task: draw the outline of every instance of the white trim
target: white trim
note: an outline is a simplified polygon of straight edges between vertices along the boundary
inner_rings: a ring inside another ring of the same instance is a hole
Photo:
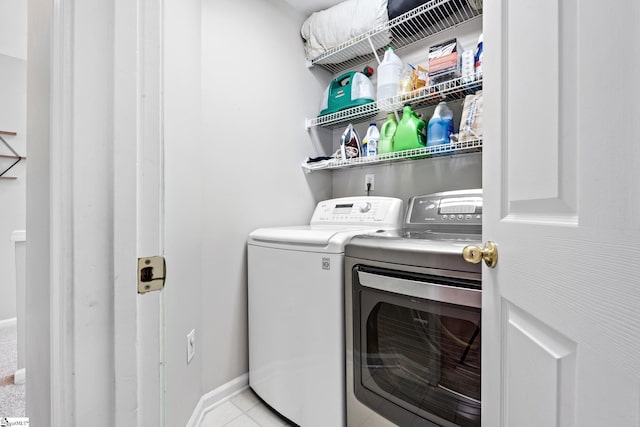
[[[113,245],[114,279],[113,287],[114,331],[113,338],[114,362],[114,426],[152,426],[157,420],[147,420],[139,398],[142,387],[140,360],[140,330],[138,320],[137,277],[137,205],[137,145],[139,141],[140,102],[141,98],[140,83],[140,57],[144,51],[140,45],[143,15],[142,0],[113,0],[114,10],[113,46],[114,50],[113,107]],[[156,360],[147,360],[152,364],[156,364]]]
[[[11,241],[14,242],[22,242],[26,241],[26,230],[14,230],[11,235]]]
[[[213,409],[226,401],[230,398],[240,393],[248,388],[249,384],[249,376],[247,372],[223,385],[203,395],[196,406],[192,415],[186,425],[186,427],[199,427],[201,424],[206,414]]]
[[[136,181],[136,201],[137,217],[136,222],[137,256],[164,255],[163,182],[164,177],[163,158],[163,116],[162,85],[164,37],[164,0],[138,0],[139,9],[137,66],[138,106],[137,113],[138,119],[136,153],[138,161]],[[152,294],[139,295],[137,307],[138,349],[137,361],[138,365],[138,407],[139,425],[152,426],[162,426],[166,425],[165,412],[164,311],[164,293],[160,291]]]
[[[74,425],[75,409],[74,403],[75,387],[73,379],[74,356],[73,313],[73,216],[72,212],[73,196],[73,72],[73,22],[74,0],[59,0],[52,3],[51,38],[51,71],[50,148],[50,266],[51,288],[50,311],[51,321],[50,326],[51,426]]]
[[[26,368],[22,368],[17,370],[14,372],[14,384],[18,385],[21,384],[25,384],[26,378]]]
[[[12,317],[14,318],[9,318],[4,320],[0,320],[0,329],[6,328],[13,327],[17,326],[17,317]]]

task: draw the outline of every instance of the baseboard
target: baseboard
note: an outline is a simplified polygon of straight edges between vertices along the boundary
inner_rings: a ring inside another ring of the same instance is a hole
[[[225,401],[246,389],[249,385],[248,378],[248,372],[203,395],[196,406],[192,415],[185,427],[199,427],[206,413]]]
[[[13,327],[17,325],[17,318],[15,317],[7,319],[3,320],[0,320],[0,329],[7,327]]]

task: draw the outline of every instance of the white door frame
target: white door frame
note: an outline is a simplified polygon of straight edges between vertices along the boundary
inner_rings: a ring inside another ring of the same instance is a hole
[[[87,425],[98,420],[105,425],[163,426],[162,335],[162,302],[160,294],[138,295],[136,291],[137,257],[162,254],[162,166],[161,95],[162,3],[145,0],[82,1],[61,0],[51,3],[51,148],[50,221],[51,325],[50,330],[51,426]],[[98,392],[92,396],[88,391],[93,384]]]
[[[71,211],[72,207],[72,175],[71,171],[72,147],[71,133],[72,129],[70,85],[71,87],[72,45],[71,28],[64,23],[71,22],[72,15],[71,3],[63,0],[52,4],[51,31],[51,66],[50,70],[51,96],[51,104],[50,115],[51,119],[50,196],[50,247],[51,295],[50,307],[51,327],[50,332],[51,426],[71,425],[75,417],[74,410],[73,354],[74,338],[72,331],[73,325],[73,306],[72,302],[73,282],[73,228]],[[36,333],[28,329],[26,333]]]

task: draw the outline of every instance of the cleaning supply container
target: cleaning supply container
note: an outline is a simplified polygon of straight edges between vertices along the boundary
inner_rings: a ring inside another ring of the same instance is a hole
[[[441,144],[450,144],[450,137],[453,132],[453,113],[444,101],[438,104],[431,119],[429,120],[427,132],[427,146],[433,146]]]
[[[401,121],[398,123],[393,142],[393,151],[401,151],[425,147],[426,143],[425,129],[426,125],[425,121],[418,117],[408,104],[403,107],[403,113]]]
[[[483,34],[481,33],[479,37],[474,57],[475,63],[475,68],[476,78],[482,77],[483,72],[482,68],[483,62]]]
[[[346,109],[374,102],[375,93],[373,85],[369,78],[373,73],[372,67],[366,67],[362,72],[347,72],[334,79],[325,90],[319,116],[337,112]]]
[[[377,73],[377,99],[379,108],[380,108],[388,112],[391,101],[389,98],[395,97],[398,93],[403,64],[402,60],[395,54],[393,48],[389,47],[385,53],[384,57],[378,66]]]
[[[394,113],[388,113],[386,120],[383,124],[380,129],[380,136],[378,142],[378,154],[390,153],[394,151],[393,146],[394,135],[396,131],[397,125],[397,121]]]
[[[378,154],[378,143],[380,135],[379,131],[375,123],[370,123],[369,127],[362,141],[362,156],[374,156]]]
[[[359,157],[362,155],[361,142],[358,134],[356,130],[350,122],[347,127],[343,133],[341,137],[340,154],[341,159],[344,161],[350,158]]]

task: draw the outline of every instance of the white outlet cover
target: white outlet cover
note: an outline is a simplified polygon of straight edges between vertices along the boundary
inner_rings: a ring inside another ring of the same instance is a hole
[[[375,174],[366,174],[365,177],[365,191],[367,188],[367,184],[371,183],[369,190],[373,191],[375,186]]]
[[[195,354],[195,329],[192,329],[187,335],[187,363],[190,363],[193,358]]]

